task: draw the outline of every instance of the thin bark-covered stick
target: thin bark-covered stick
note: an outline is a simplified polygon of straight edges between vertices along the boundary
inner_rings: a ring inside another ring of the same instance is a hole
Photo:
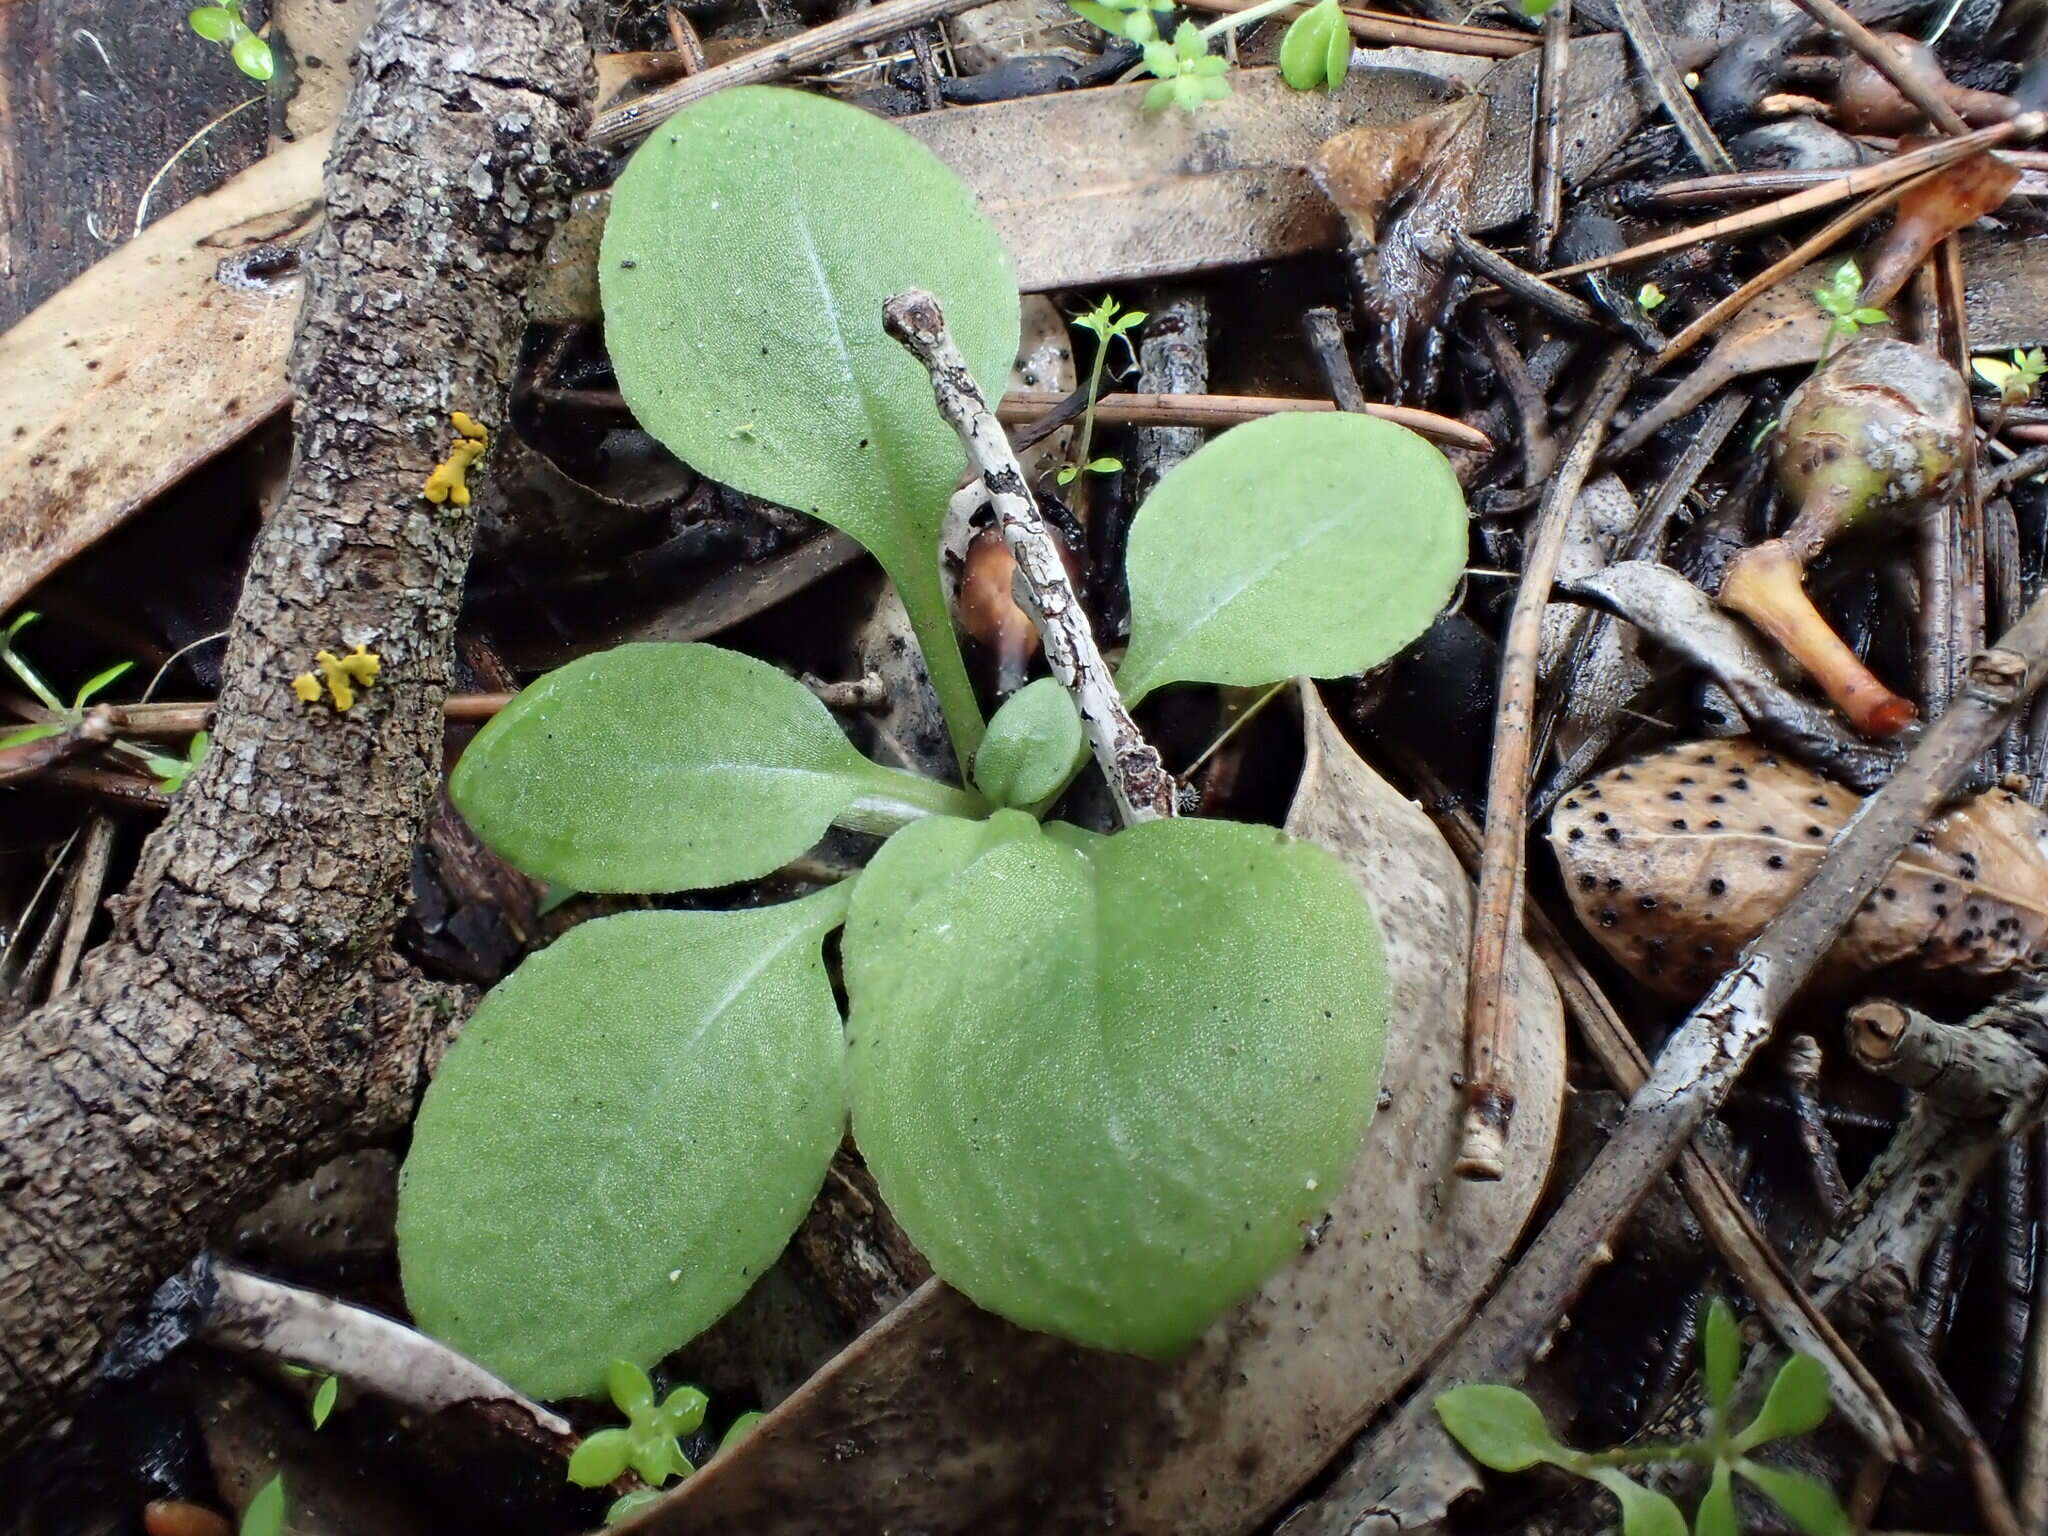
[[[1704,117],[1680,75],[1645,0],[1616,0],[1616,8],[1626,37],[1640,59],[1663,106],[1697,160],[1709,174],[1735,173],[1737,166]]]
[[[1602,329],[1603,321],[1590,304],[1523,269],[1454,226],[1448,233],[1459,258],[1511,295],[1564,322],[1589,329]]]
[[[116,738],[167,739],[186,737],[212,727],[217,707],[213,701],[163,701],[134,704],[95,706],[87,715],[102,714],[108,729],[102,742]],[[444,717],[450,721],[473,722],[487,720],[504,708],[515,695],[506,691],[448,695],[443,704]],[[31,722],[55,718],[43,710],[22,711]]]
[[[1592,393],[1586,422],[1553,477],[1529,544],[1506,634],[1488,784],[1484,849],[1474,921],[1467,995],[1467,1107],[1456,1169],[1462,1177],[1492,1180],[1502,1177],[1506,1132],[1514,1110],[1513,1058],[1516,1007],[1509,959],[1520,931],[1527,836],[1525,814],[1530,776],[1540,630],[1564,544],[1567,523],[1600,448],[1609,419],[1636,374],[1633,353],[1620,348],[1611,354]]]
[[[684,107],[718,91],[738,85],[766,83],[830,60],[851,47],[893,36],[976,7],[988,0],[882,0],[877,4],[853,12],[788,39],[758,48],[598,114],[587,138],[600,147],[613,147],[652,130]]]
[[[427,503],[420,488],[449,450],[451,410],[501,423],[528,276],[561,211],[563,157],[580,137],[593,74],[575,0],[383,0],[363,43],[325,174],[326,219],[305,260],[306,290],[289,362],[296,442],[285,490],[254,541],[227,648],[214,744],[147,843],[108,942],[84,959],[77,986],[21,1021],[0,1048],[0,1451],[64,1405],[128,1310],[192,1255],[207,1233],[296,1167],[409,1121],[423,1077],[465,1012],[461,990],[423,982],[390,953],[417,835],[436,799],[454,624],[471,544],[474,509]],[[318,652],[361,644],[381,654],[383,672],[346,713],[298,698],[291,685]]]
[[[1531,259],[1539,266],[1547,263],[1562,222],[1563,180],[1564,101],[1567,89],[1573,0],[1558,0],[1545,18],[1536,102],[1536,139],[1531,159],[1532,190]]]
[[[1830,1223],[1849,1201],[1849,1191],[1841,1170],[1835,1145],[1821,1113],[1817,1092],[1823,1057],[1818,1042],[1811,1036],[1802,1034],[1791,1039],[1783,1056],[1787,1093],[1792,1105],[1799,1139],[1806,1154],[1815,1194],[1823,1214]]]
[[[1926,87],[1924,82],[1904,68],[1886,43],[1836,0],[1794,0],[1798,6],[1873,66],[1907,101],[1919,108],[1932,124],[1951,136],[1969,132],[1968,125],[1956,110]]]
[[[1390,1535],[1419,1523],[1418,1514],[1439,1518],[1473,1475],[1434,1415],[1435,1397],[1456,1384],[1518,1381],[1596,1269],[1608,1259],[1622,1226],[1729,1089],[1841,931],[2011,714],[2048,678],[2048,601],[2038,601],[1996,647],[1974,659],[1967,686],[1921,739],[1900,769],[1845,825],[1798,896],[1776,916],[1670,1038],[1617,1129],[1483,1309],[1397,1414],[1364,1445],[1319,1498],[1282,1527],[1286,1536]],[[1902,1443],[1886,1448],[1899,1456],[1911,1450]]]
[[[1098,424],[1145,426],[1184,426],[1219,429],[1283,412],[1328,412],[1340,409],[1334,401],[1312,398],[1204,394],[1196,395],[1113,393],[1099,396],[1094,415]],[[1411,407],[1367,401],[1363,411],[1444,443],[1481,452],[1490,451],[1493,445],[1483,433],[1456,419]],[[1061,406],[1070,397],[1047,391],[1010,390],[995,407],[998,420],[1006,424],[1035,423],[1040,416]]]
[[[1346,8],[1343,13],[1354,37],[1369,43],[1418,47],[1446,53],[1500,59],[1511,58],[1529,50],[1535,44],[1525,36],[1502,29],[1459,24],[1359,8]],[[1190,0],[1189,9],[1230,13],[1248,8],[1259,0]],[[1299,8],[1279,13],[1290,18],[1307,9],[1306,4]]]
[[[1175,815],[1175,787],[1156,750],[1145,741],[1122,702],[1053,539],[1042,518],[1005,435],[949,333],[937,299],[915,289],[889,299],[884,306],[884,327],[929,373],[940,413],[961,439],[1016,564],[1021,584],[1020,604],[1035,620],[1052,673],[1072,695],[1089,741],[1126,825]]]
[[[1206,394],[1210,376],[1210,306],[1206,295],[1190,288],[1162,292],[1151,310],[1138,345],[1140,393],[1191,396]],[[1158,482],[1203,445],[1203,435],[1200,427],[1178,425],[1146,427],[1134,433],[1131,507],[1140,506]],[[1126,512],[1121,524],[1127,530],[1130,515]],[[1121,557],[1109,569],[1122,570]]]
[[[1321,306],[1309,309],[1303,316],[1304,336],[1324,375],[1338,410],[1351,413],[1369,413],[1370,409],[1346,347],[1341,319],[1335,307]]]
[[[1672,251],[1774,225],[1850,198],[1881,190],[1900,180],[1952,164],[1974,153],[2016,140],[2029,140],[2048,130],[2048,113],[2029,112],[1995,125],[1851,170],[1836,178],[1788,196],[1618,251],[1547,271],[1541,275],[1553,282],[1568,276],[1633,264]]]
[[[1675,1181],[1714,1247],[1786,1348],[1819,1358],[1828,1370],[1835,1405],[1870,1442],[1887,1443],[1907,1436],[1904,1420],[1854,1351],[1804,1290],[1716,1163],[1695,1140],[1680,1153],[1672,1169]],[[1625,1094],[1634,1095],[1648,1076],[1652,1065],[1628,1025],[1540,904],[1531,900],[1526,908],[1526,938],[1555,980],[1569,1017],[1608,1079]],[[1480,831],[1469,809],[1457,805],[1422,755],[1401,743],[1384,744],[1467,871],[1476,878],[1480,856]]]
[[[1955,538],[1953,564],[1955,587],[1953,653],[1959,659],[1973,654],[1985,643],[1987,614],[1985,513],[1977,432],[1971,429],[1964,434],[1961,458],[1961,485],[1955,496],[1953,523]],[[1971,377],[1971,357],[1960,238],[1953,234],[1939,244],[1931,263],[1941,323],[1941,354],[1965,381]]]

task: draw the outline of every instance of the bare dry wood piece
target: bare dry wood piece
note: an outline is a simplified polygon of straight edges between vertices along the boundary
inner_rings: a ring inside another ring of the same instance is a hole
[[[1613,351],[1593,392],[1586,427],[1568,450],[1549,488],[1528,549],[1505,641],[1488,788],[1486,830],[1467,990],[1467,1120],[1457,1171],[1466,1178],[1495,1179],[1502,1176],[1506,1129],[1514,1114],[1514,1085],[1508,1071],[1515,1029],[1513,978],[1506,963],[1520,934],[1527,829],[1525,819],[1531,762],[1540,631],[1563,547],[1566,522],[1599,452],[1608,419],[1635,376],[1635,359],[1626,349]]]
[[[1536,97],[1536,135],[1531,160],[1533,222],[1530,243],[1530,255],[1538,266],[1548,263],[1563,217],[1565,96],[1570,64],[1573,0],[1557,0],[1545,18]]]
[[[1518,1381],[1592,1274],[1607,1258],[1623,1224],[1709,1114],[1713,1113],[1827,948],[1929,816],[1945,800],[2009,717],[2048,677],[2048,600],[2038,601],[1998,645],[1973,660],[1968,684],[1891,779],[1837,837],[1813,878],[1671,1037],[1617,1130],[1486,1305],[1403,1408],[1364,1444],[1327,1490],[1283,1527],[1284,1536],[1392,1536],[1444,1517],[1450,1500],[1472,1485],[1473,1471],[1436,1420],[1433,1401],[1453,1384]],[[1911,1447],[1899,1442],[1880,1449],[1903,1456]]]
[[[1295,411],[1326,412],[1340,409],[1332,400],[1296,397],[1188,394],[1109,393],[1098,397],[1095,414],[1097,422],[1112,425],[1197,427],[1214,431],[1269,415]],[[1446,444],[1479,452],[1491,451],[1493,444],[1484,434],[1460,421],[1416,408],[1361,401],[1361,410]],[[1030,423],[1061,406],[1068,397],[1049,391],[1010,390],[995,408],[998,420],[1007,424]]]
[[[226,653],[214,745],[147,844],[108,943],[84,960],[80,982],[0,1042],[0,1123],[8,1126],[0,1237],[0,1446],[61,1406],[129,1308],[190,1256],[207,1232],[305,1160],[405,1123],[426,1070],[464,1009],[457,989],[425,985],[388,953],[416,839],[438,784],[451,637],[472,531],[466,509],[430,507],[418,492],[445,451],[452,408],[500,422],[528,270],[558,215],[560,154],[578,138],[591,68],[572,0],[382,0],[326,174],[328,218],[307,261],[308,292],[290,363],[299,441],[282,500],[257,537]],[[382,655],[383,673],[346,714],[299,700],[289,685],[319,651],[364,644]]]
[[[880,1529],[1032,1536],[1100,1529],[1193,1536],[1244,1536],[1256,1530],[1418,1372],[1484,1293],[1538,1198],[1554,1151],[1565,1069],[1561,1011],[1542,965],[1521,951],[1526,1023],[1516,1042],[1525,1103],[1512,1128],[1510,1176],[1490,1185],[1451,1178],[1458,1137],[1458,998],[1442,984],[1467,947],[1472,893],[1455,857],[1418,807],[1358,758],[1307,684],[1303,777],[1286,825],[1343,859],[1385,935],[1389,997],[1384,1099],[1318,1240],[1172,1362],[1091,1351],[1002,1322],[935,1281],[842,1353],[752,1432],[627,1528],[643,1536],[871,1536]]]
[[[1020,582],[1019,601],[1036,623],[1052,673],[1072,695],[1091,747],[1126,825],[1176,815],[1176,789],[1155,748],[1145,741],[1121,699],[1064,564],[1006,438],[950,334],[937,299],[915,289],[889,299],[884,310],[884,326],[930,373],[939,411],[958,434],[979,477],[968,493],[989,505],[1015,561]]]
[[[192,1267],[191,1278],[211,1299],[199,1334],[215,1344],[343,1377],[351,1387],[373,1392],[413,1411],[435,1412],[466,1402],[504,1403],[548,1435],[565,1442],[573,1438],[568,1421],[522,1395],[462,1355],[420,1333],[374,1311],[268,1278],[225,1261],[203,1256]]]

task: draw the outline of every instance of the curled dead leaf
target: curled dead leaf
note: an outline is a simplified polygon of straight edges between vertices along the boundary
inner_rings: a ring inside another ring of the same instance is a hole
[[[1646,986],[1679,1000],[1698,998],[1813,874],[1835,834],[1862,805],[1859,796],[1746,739],[1679,744],[1589,780],[1561,801],[1548,834],[1578,917],[1607,951]],[[1818,979],[1825,985],[1898,965],[1986,978],[2048,962],[2048,814],[1999,788],[1961,803],[1925,828],[1825,958]]]

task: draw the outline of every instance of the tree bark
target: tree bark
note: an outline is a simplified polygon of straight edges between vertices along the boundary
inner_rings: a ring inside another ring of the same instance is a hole
[[[256,542],[231,636],[213,748],[147,845],[109,941],[85,962],[80,982],[0,1043],[0,1448],[61,1406],[133,1305],[190,1256],[206,1231],[301,1163],[404,1122],[424,1074],[462,1013],[460,993],[415,978],[388,951],[416,838],[438,779],[453,624],[473,531],[469,510],[425,502],[421,485],[449,448],[451,409],[500,423],[527,270],[560,213],[562,156],[584,129],[591,63],[573,0],[382,0],[327,167],[327,220],[308,258],[308,290],[290,364],[297,436],[287,493]],[[322,649],[342,654],[361,643],[382,656],[382,673],[347,712],[298,698],[290,685]]]

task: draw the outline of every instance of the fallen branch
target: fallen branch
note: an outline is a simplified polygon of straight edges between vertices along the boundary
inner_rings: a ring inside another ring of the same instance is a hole
[[[1284,1526],[1287,1536],[1388,1535],[1443,1518],[1450,1500],[1473,1485],[1474,1474],[1435,1418],[1434,1399],[1455,1384],[1518,1381],[1596,1269],[1610,1257],[1622,1226],[1710,1113],[1714,1112],[1819,960],[1928,818],[1940,807],[2009,717],[2048,678],[2048,598],[2036,603],[1995,648],[1974,658],[1966,685],[1893,776],[1844,827],[1798,897],[1778,914],[1672,1036],[1614,1134],[1486,1306],[1403,1408],[1337,1475],[1331,1487]],[[1897,1443],[1879,1449],[1900,1456],[1910,1448]]]
[[[308,289],[290,362],[298,443],[282,498],[256,538],[227,649],[214,745],[147,843],[109,941],[84,961],[78,986],[27,1018],[0,1045],[0,1448],[63,1406],[130,1309],[193,1254],[213,1225],[252,1203],[293,1165],[406,1123],[425,1073],[463,1014],[461,993],[416,978],[387,949],[441,769],[442,704],[472,524],[467,510],[426,504],[418,492],[445,451],[451,409],[501,421],[527,273],[557,218],[563,148],[575,142],[592,72],[573,0],[382,0],[326,170],[327,220],[307,259]],[[346,713],[298,698],[290,684],[321,649],[378,651],[383,672]]]
[[[1121,699],[1060,556],[1003,431],[946,328],[940,305],[930,294],[914,290],[893,297],[885,305],[884,326],[930,373],[938,409],[960,438],[980,479],[966,494],[987,503],[1016,562],[1020,605],[1033,617],[1053,676],[1072,694],[1091,747],[1126,825],[1175,815],[1175,787],[1155,748],[1145,741]]]

